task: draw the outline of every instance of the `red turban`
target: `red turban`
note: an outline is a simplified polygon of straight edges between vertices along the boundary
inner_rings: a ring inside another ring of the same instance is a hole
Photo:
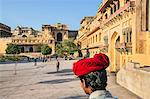
[[[89,58],[80,60],[73,64],[73,70],[74,74],[78,76],[78,77],[81,76],[82,76],[91,72],[94,71],[105,69],[109,66],[109,60],[108,56],[104,55],[106,54],[98,53],[100,54],[95,54],[93,58]]]

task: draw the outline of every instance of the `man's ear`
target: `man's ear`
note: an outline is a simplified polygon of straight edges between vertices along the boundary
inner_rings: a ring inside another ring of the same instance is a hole
[[[85,92],[87,94],[91,94],[92,93],[92,89],[91,88],[87,86],[85,80],[82,80],[81,82],[81,86]]]
[[[86,88],[87,87],[84,79],[82,79],[81,86],[82,87]]]

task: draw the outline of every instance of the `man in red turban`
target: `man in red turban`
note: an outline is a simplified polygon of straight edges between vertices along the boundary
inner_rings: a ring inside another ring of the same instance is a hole
[[[108,56],[104,55],[106,54],[100,53],[99,54],[95,54],[93,58],[88,58],[80,60],[73,64],[73,71],[76,76],[80,78],[81,82],[81,86],[85,92],[85,93],[90,95],[89,99],[104,99],[108,98],[110,99],[114,99],[110,93],[106,90],[107,82],[107,73],[105,69],[109,66],[109,60]]]

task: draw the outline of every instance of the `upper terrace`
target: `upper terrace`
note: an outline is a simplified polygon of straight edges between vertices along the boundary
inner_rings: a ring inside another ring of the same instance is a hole
[[[91,23],[95,22],[93,23],[95,24],[87,35],[89,35],[96,31],[100,28],[102,28],[106,24],[112,20],[119,16],[122,16],[124,12],[128,12],[128,11],[130,7],[134,7],[135,1],[131,0],[133,1],[128,1],[128,0],[121,6],[120,7],[121,3],[120,5],[119,1],[115,1],[114,3],[114,0],[108,0],[100,6],[98,11],[97,18],[97,22],[94,21]],[[106,10],[111,10],[109,11]]]

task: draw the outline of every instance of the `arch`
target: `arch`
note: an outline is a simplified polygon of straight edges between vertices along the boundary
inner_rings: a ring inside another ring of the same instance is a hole
[[[108,14],[106,12],[105,17],[106,20],[108,18]]]
[[[111,8],[111,14],[113,14],[113,8]]]
[[[111,71],[115,71],[115,72],[119,70],[120,68],[120,52],[117,51],[115,47],[116,43],[120,43],[120,37],[118,33],[116,32],[115,31],[111,37],[110,46],[110,53],[109,51],[110,55],[111,63],[111,69],[110,67]]]
[[[22,37],[28,37],[26,35],[22,35]]]
[[[57,41],[62,41],[62,33],[57,33]]]
[[[33,47],[30,47],[29,50],[29,52],[33,52]]]

